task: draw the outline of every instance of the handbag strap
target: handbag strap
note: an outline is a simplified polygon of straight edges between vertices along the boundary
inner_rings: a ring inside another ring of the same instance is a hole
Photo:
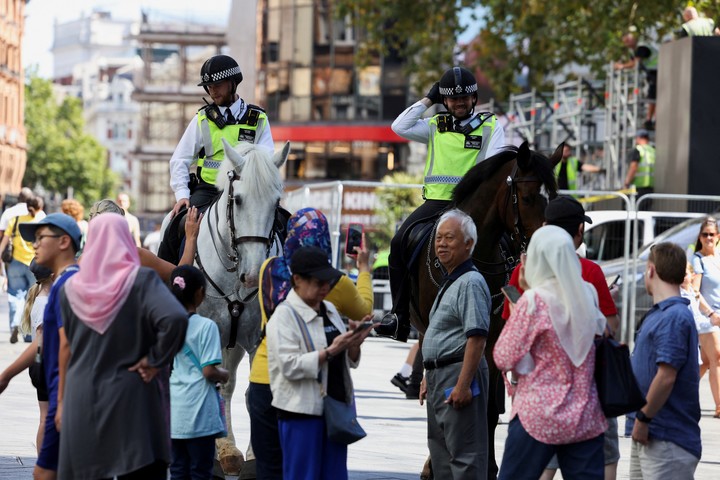
[[[315,350],[314,344],[310,336],[309,331],[305,322],[301,319],[299,315],[296,311],[291,305],[284,301],[280,306],[285,306],[290,309],[298,325],[306,347],[309,353]],[[320,387],[321,396],[325,397],[326,393],[322,385],[321,372],[319,371],[316,379]]]
[[[290,309],[293,314],[296,321],[298,325],[306,347],[309,353],[315,350],[314,344],[310,336],[309,331],[305,322],[301,319],[299,315],[294,308],[290,305],[284,302],[283,305]]]

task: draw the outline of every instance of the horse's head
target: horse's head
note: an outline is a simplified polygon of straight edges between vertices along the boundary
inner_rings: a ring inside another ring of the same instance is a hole
[[[505,210],[504,221],[509,231],[513,232],[514,240],[520,243],[521,248],[525,248],[527,242],[533,233],[544,224],[544,211],[549,201],[557,195],[557,185],[553,169],[562,156],[564,143],[558,147],[550,158],[530,149],[527,142],[523,142],[518,149],[515,163],[506,180],[510,205]]]
[[[283,192],[283,183],[279,169],[287,159],[289,151],[289,143],[280,151],[272,155],[263,147],[243,142],[233,147],[223,139],[225,158],[218,172],[216,186],[223,196],[218,200],[216,213],[220,218],[218,223],[225,250],[234,254],[237,258],[237,280],[236,290],[241,292],[256,288],[261,264],[268,257],[275,242],[273,231],[275,212]]]

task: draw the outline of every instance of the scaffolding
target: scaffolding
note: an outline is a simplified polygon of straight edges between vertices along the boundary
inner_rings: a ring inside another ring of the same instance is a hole
[[[506,135],[509,141],[513,143],[517,141],[527,141],[533,149],[548,149],[550,145],[550,136],[551,132],[549,121],[554,113],[548,99],[552,97],[552,94],[538,92],[533,88],[530,92],[519,94],[514,94],[510,96],[507,114],[508,124],[506,128]]]
[[[604,133],[604,163],[607,173],[608,188],[622,189],[627,168],[626,156],[628,151],[634,146],[634,137],[639,126],[639,119],[645,106],[641,99],[642,83],[645,77],[640,75],[639,65],[632,69],[616,70],[611,63],[607,68],[605,118],[606,116],[606,127]]]
[[[563,141],[572,145],[574,155],[582,161],[599,165],[606,174],[580,174],[578,180],[583,189],[605,190],[622,188],[627,169],[626,154],[634,145],[634,137],[643,117],[646,106],[643,95],[645,78],[638,66],[632,69],[615,70],[611,63],[607,68],[605,81],[582,78],[563,82],[556,82],[552,94],[538,92],[534,89],[527,93],[510,95],[506,131],[508,142],[516,144],[527,140],[533,149],[552,151]]]

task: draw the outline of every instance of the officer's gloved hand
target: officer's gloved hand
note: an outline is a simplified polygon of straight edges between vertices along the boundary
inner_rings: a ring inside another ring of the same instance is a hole
[[[431,100],[434,104],[441,104],[442,102],[442,97],[440,93],[439,86],[439,82],[436,82],[431,88],[427,94],[426,95],[427,98]]]

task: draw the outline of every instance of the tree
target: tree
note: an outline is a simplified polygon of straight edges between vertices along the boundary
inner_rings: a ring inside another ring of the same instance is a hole
[[[28,77],[25,89],[25,123],[27,134],[27,167],[23,184],[32,186],[40,184],[48,191],[65,193],[70,186],[74,189],[74,195],[81,203],[88,205],[111,194],[114,190],[117,183],[116,177],[107,167],[107,151],[95,138],[83,131],[84,123],[80,98],[66,97],[60,102],[56,99],[51,81],[42,79],[31,73]]]
[[[376,192],[378,206],[374,213],[382,220],[377,224],[377,229],[372,236],[371,241],[375,246],[387,247],[401,222],[423,202],[421,188],[400,188],[395,185],[421,184],[421,177],[398,172],[391,175],[386,176],[381,180],[388,187],[377,187]]]
[[[359,37],[365,44],[358,53],[366,58],[369,52],[385,53],[395,48],[407,61],[407,73],[415,76],[414,86],[419,94],[439,77],[444,69],[452,65],[457,35],[463,30],[459,18],[470,8],[483,7],[476,40],[471,47],[477,50],[478,64],[469,67],[480,67],[489,80],[499,100],[505,100],[508,94],[519,91],[515,78],[522,73],[528,74],[529,86],[541,88],[549,83],[551,77],[573,63],[590,66],[596,75],[602,76],[604,67],[611,61],[627,55],[620,37],[633,25],[640,35],[658,39],[678,29],[682,22],[681,13],[687,2],[672,0],[641,1],[635,0],[568,0],[561,2],[549,0],[460,0],[445,2],[434,0],[336,0],[340,14],[353,14],[355,24],[364,35]],[[720,1],[704,0],[694,4],[702,14],[720,21]]]

